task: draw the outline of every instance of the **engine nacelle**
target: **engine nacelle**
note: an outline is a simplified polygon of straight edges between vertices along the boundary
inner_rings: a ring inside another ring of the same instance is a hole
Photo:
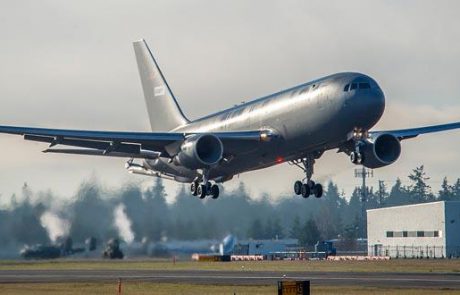
[[[363,154],[363,165],[368,168],[374,169],[389,165],[396,161],[399,157],[401,152],[401,147],[399,139],[394,136],[390,134],[382,134],[373,139],[365,142],[365,143],[361,149],[361,153]]]
[[[216,164],[222,159],[223,153],[223,145],[220,139],[214,135],[210,134],[203,134],[201,135],[195,135],[186,139],[180,148],[180,152],[175,156],[174,161],[175,164],[180,165],[193,170],[202,168],[206,168]]]

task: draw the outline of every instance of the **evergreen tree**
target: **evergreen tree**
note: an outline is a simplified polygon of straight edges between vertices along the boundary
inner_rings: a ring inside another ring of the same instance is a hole
[[[438,193],[438,199],[442,201],[447,201],[452,200],[454,196],[453,187],[450,185],[448,183],[447,177],[444,177],[443,181],[441,185],[441,189]]]
[[[260,220],[261,219],[255,218],[257,219],[254,219],[249,229],[248,233],[248,237],[254,239],[263,239],[264,237],[264,233],[263,226]]]
[[[380,180],[379,181],[379,188],[377,194],[378,200],[378,204],[380,208],[385,206],[387,199],[389,195],[384,181]]]
[[[412,173],[407,177],[412,181],[411,185],[409,185],[408,190],[410,197],[410,203],[419,203],[433,201],[435,196],[431,192],[431,187],[426,183],[430,178],[426,174],[424,170],[424,164],[412,170]]]
[[[406,204],[410,203],[409,202],[409,198],[408,194],[406,190],[402,184],[400,178],[397,178],[394,185],[393,186],[387,199],[386,204],[388,206],[396,206]]]
[[[303,227],[303,231],[301,236],[300,243],[302,245],[310,246],[314,246],[321,238],[321,234],[313,218],[310,218],[310,219],[306,221]]]
[[[321,207],[317,216],[317,220],[319,225],[319,229],[323,237],[327,239],[331,239],[336,237],[341,232],[342,228],[342,215],[345,210],[347,203],[345,199],[340,196],[338,188],[331,180],[328,185],[327,190],[325,193],[324,200],[321,204]]]
[[[160,178],[155,178],[155,184],[150,188],[144,192],[144,196],[145,210],[146,214],[144,218],[144,227],[147,232],[147,237],[153,241],[159,241],[163,236],[168,237],[168,230],[171,231],[170,213],[170,209],[166,201],[166,194],[162,179]]]
[[[460,179],[457,179],[457,180],[453,186],[452,187],[452,200],[459,201],[460,201]]]
[[[285,238],[284,237],[284,233],[283,228],[280,220],[277,216],[274,220],[272,230],[273,228],[272,234],[272,238],[281,239]]]
[[[289,237],[292,238],[296,239],[300,239],[300,238],[302,234],[302,228],[299,216],[297,214],[294,218],[292,225],[289,232]]]
[[[267,219],[263,227],[263,232],[262,237],[265,239],[271,239],[274,237],[273,228],[273,223],[271,218],[267,218]]]

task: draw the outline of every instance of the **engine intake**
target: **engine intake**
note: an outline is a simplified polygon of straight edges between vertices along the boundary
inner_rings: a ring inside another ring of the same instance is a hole
[[[200,135],[195,135],[187,138],[181,146],[180,151],[174,159],[174,163],[190,169],[196,169],[205,168],[217,164],[222,159],[223,153],[223,145],[220,139],[214,135],[210,134],[202,134]]]
[[[394,136],[390,134],[382,134],[373,139],[370,141],[366,141],[362,150],[363,154],[363,164],[365,167],[373,169],[383,167],[391,164],[396,161],[399,157],[401,152],[401,147],[399,139]]]

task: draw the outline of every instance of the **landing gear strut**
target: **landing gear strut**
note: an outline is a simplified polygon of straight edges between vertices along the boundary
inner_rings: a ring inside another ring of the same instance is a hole
[[[217,184],[213,184],[209,181],[207,180],[208,178],[208,172],[204,170],[203,177],[203,181],[204,182],[200,183],[197,181],[192,182],[191,185],[191,191],[192,195],[197,196],[201,199],[203,199],[207,196],[211,196],[213,199],[217,199],[219,196],[219,187]]]
[[[294,184],[294,191],[296,195],[302,195],[302,197],[307,198],[311,195],[313,195],[317,198],[321,198],[323,194],[323,189],[321,184],[318,184],[311,180],[314,170],[315,159],[313,155],[309,155],[304,158],[299,160],[293,161],[290,163],[297,166],[305,172],[306,176],[302,181],[296,181]]]
[[[354,151],[351,151],[350,156],[350,160],[353,164],[360,165],[364,163],[364,156],[362,152],[362,148],[364,144],[364,140],[368,137],[368,133],[364,130],[359,128],[356,128],[353,132],[354,147]]]

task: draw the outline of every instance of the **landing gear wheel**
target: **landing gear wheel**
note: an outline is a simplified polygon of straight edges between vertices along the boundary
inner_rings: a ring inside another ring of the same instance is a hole
[[[303,198],[308,198],[310,196],[311,190],[309,185],[307,184],[302,184],[301,189],[301,194]]]
[[[358,164],[358,165],[363,163],[363,155],[361,153],[357,152],[351,152],[350,155],[350,161],[354,164]]]
[[[296,195],[301,195],[302,189],[302,182],[300,181],[296,181],[294,185],[294,191]]]
[[[198,194],[197,190],[199,185],[198,182],[194,181],[196,182],[192,182],[191,187],[191,192],[193,196],[197,196]]]
[[[197,188],[197,194],[200,199],[204,199],[206,196],[206,185],[199,185]]]
[[[312,193],[313,193],[316,198],[321,198],[323,194],[323,188],[321,184],[315,184],[313,187]]]
[[[211,186],[211,195],[213,199],[217,199],[219,196],[219,186],[215,184]]]
[[[211,190],[212,186],[211,182],[208,181],[208,183],[207,181],[205,185],[206,189],[206,195],[210,195],[211,194]]]

